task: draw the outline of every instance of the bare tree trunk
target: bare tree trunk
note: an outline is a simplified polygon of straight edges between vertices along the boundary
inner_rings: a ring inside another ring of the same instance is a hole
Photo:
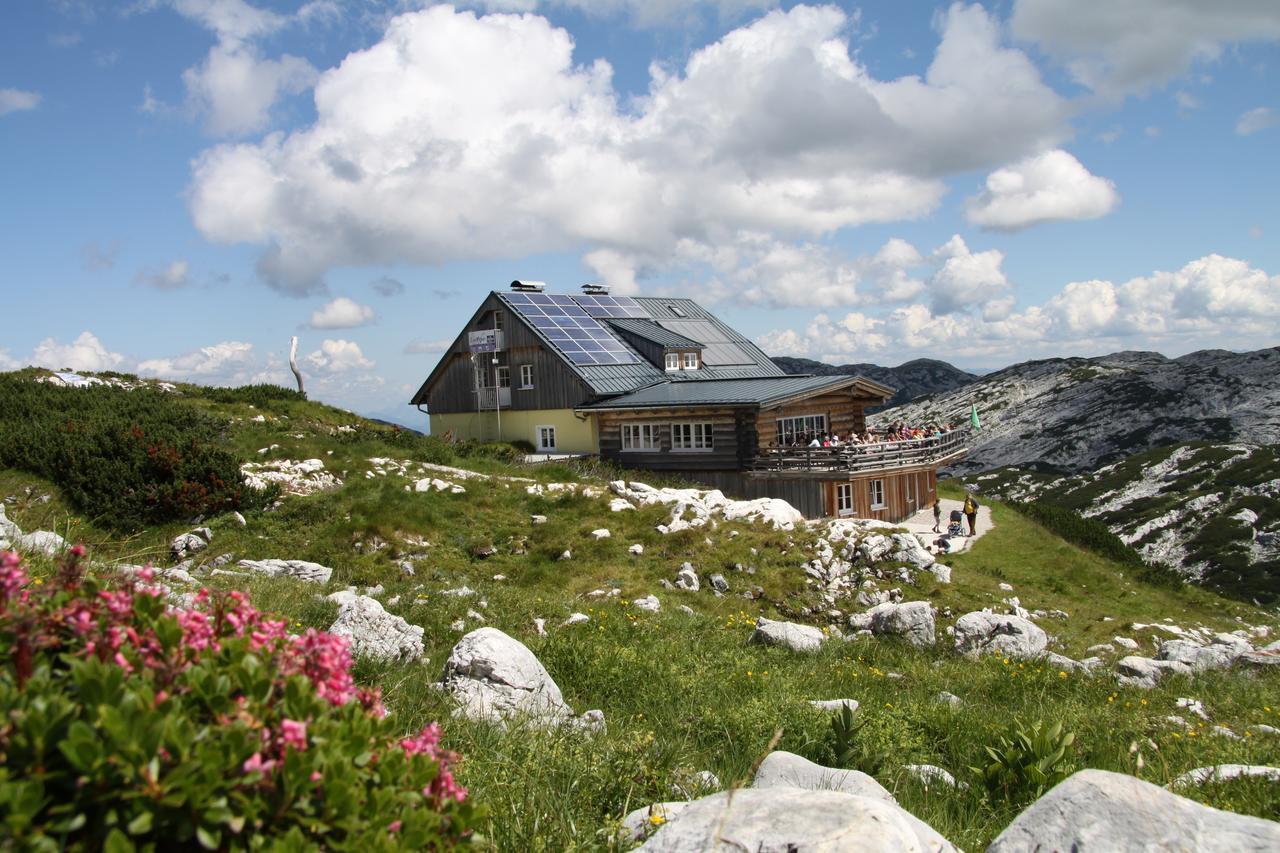
[[[297,366],[296,356],[298,341],[297,335],[291,338],[291,346],[289,358],[290,367],[296,379],[298,389],[299,393],[305,396],[303,378]]]

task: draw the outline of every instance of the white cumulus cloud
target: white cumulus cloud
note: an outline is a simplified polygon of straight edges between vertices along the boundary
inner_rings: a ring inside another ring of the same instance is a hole
[[[139,375],[173,380],[198,382],[208,384],[230,385],[269,381],[269,374],[265,374],[259,364],[252,344],[238,341],[226,341],[196,349],[178,356],[144,360],[138,364],[136,370]]]
[[[1183,350],[1213,346],[1235,349],[1273,346],[1280,318],[1280,275],[1271,275],[1241,260],[1213,254],[1191,261],[1176,271],[1159,271],[1118,283],[1103,279],[1070,282],[1040,305],[1016,306],[1011,296],[995,302],[1003,311],[946,312],[921,303],[875,312],[853,312],[838,320],[820,313],[803,329],[776,329],[757,339],[766,352],[847,361],[876,358],[893,363],[913,357],[1002,359],[1060,352],[1065,349],[1098,353],[1133,347]]]
[[[1250,135],[1274,126],[1280,123],[1280,114],[1268,107],[1257,107],[1242,114],[1237,122],[1235,129],[1238,135]]]
[[[311,315],[309,325],[316,329],[334,329],[355,328],[371,324],[375,321],[376,315],[374,309],[369,306],[362,305],[347,297],[338,297],[329,302]]]
[[[370,370],[375,366],[375,362],[365,357],[357,343],[341,339],[336,340],[326,339],[321,343],[321,348],[309,354],[306,359],[314,369],[329,374],[339,374],[354,371]]]
[[[42,101],[39,93],[12,88],[0,88],[0,115],[21,111],[34,109]]]
[[[1009,26],[1016,38],[1032,41],[1064,63],[1075,80],[1103,96],[1114,97],[1145,92],[1187,72],[1195,63],[1217,60],[1229,44],[1280,40],[1280,4],[1267,0],[1097,0],[1016,0]]]
[[[127,356],[108,350],[92,332],[84,331],[71,343],[61,344],[53,337],[45,338],[34,349],[26,363],[55,370],[64,369],[91,371],[126,370],[131,363]]]
[[[1107,215],[1119,202],[1119,196],[1112,181],[1091,174],[1073,155],[1061,149],[1053,149],[992,172],[987,178],[983,192],[967,200],[965,214],[968,221],[986,228],[1011,231],[1050,221],[1092,219]]]
[[[277,59],[264,59],[252,45],[220,43],[211,49],[202,64],[186,70],[183,74],[190,104],[204,116],[208,131],[216,135],[242,135],[261,130],[269,124],[272,108],[282,96],[298,94],[310,88],[317,76],[317,70],[304,59],[287,54]]]
[[[575,65],[570,34],[535,15],[487,15],[437,6],[391,18],[381,40],[322,74],[315,87],[316,121],[312,126],[250,144],[220,145],[203,152],[194,167],[189,206],[196,226],[212,242],[265,244],[258,270],[271,285],[295,294],[322,290],[324,273],[334,266],[400,262],[424,264],[580,249],[593,269],[623,293],[646,271],[669,266],[673,257],[701,257],[755,242],[760,233],[788,241],[812,240],[849,226],[916,218],[935,209],[950,174],[1008,163],[1056,144],[1067,134],[1068,109],[1025,54],[1002,44],[1000,26],[981,7],[956,5],[940,18],[940,43],[926,74],[880,81],[859,63],[847,40],[850,18],[837,8],[799,6],[767,15],[694,52],[680,70],[654,65],[648,95],[623,105],[607,62]]]

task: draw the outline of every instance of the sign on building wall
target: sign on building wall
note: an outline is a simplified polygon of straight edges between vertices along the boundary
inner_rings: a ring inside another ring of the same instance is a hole
[[[473,331],[469,333],[469,351],[473,353],[488,352],[495,352],[502,349],[502,330],[487,330]]]

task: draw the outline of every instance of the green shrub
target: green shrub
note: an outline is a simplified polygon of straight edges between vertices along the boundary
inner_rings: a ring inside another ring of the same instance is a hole
[[[1075,733],[1064,733],[1061,721],[1047,727],[1042,721],[1036,721],[1027,729],[1016,721],[1007,735],[999,737],[996,745],[984,747],[991,763],[970,769],[987,789],[988,794],[1013,805],[1020,805],[1034,800],[1070,775],[1074,768],[1066,761],[1067,749],[1074,743]]]
[[[441,749],[435,723],[404,739],[384,713],[377,693],[355,689],[346,640],[313,630],[291,638],[284,625],[255,611],[240,592],[216,598],[201,590],[190,609],[169,609],[147,570],[112,583],[82,573],[83,548],[76,547],[48,584],[28,578],[14,553],[0,557],[0,745],[0,817],[5,849],[54,850],[210,849],[333,850],[439,849],[466,843],[477,814],[450,772],[457,757]]]
[[[0,377],[0,466],[20,469],[43,476],[58,485],[72,504],[104,525],[122,531],[138,530],[145,525],[258,506],[269,497],[244,486],[236,457],[221,446],[217,425],[194,407],[171,394],[144,388],[129,391],[103,386],[68,389],[9,375]]]
[[[306,395],[298,391],[274,384],[263,383],[236,387],[217,387],[203,386],[199,388],[199,395],[216,403],[231,404],[246,404],[261,408],[269,408],[273,403],[306,401]]]

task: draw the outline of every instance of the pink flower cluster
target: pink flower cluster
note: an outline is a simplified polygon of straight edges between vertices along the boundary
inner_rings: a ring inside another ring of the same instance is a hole
[[[441,730],[438,724],[434,722],[423,728],[416,736],[403,739],[400,744],[405,753],[411,758],[418,755],[426,755],[440,766],[437,775],[428,787],[423,790],[423,795],[438,802],[449,800],[464,801],[467,795],[467,789],[456,782],[451,771],[451,764],[458,758],[455,754],[440,748]]]
[[[0,613],[9,608],[10,601],[19,606],[25,605],[29,594],[26,588],[30,580],[22,567],[19,555],[15,552],[3,552],[0,556]]]

